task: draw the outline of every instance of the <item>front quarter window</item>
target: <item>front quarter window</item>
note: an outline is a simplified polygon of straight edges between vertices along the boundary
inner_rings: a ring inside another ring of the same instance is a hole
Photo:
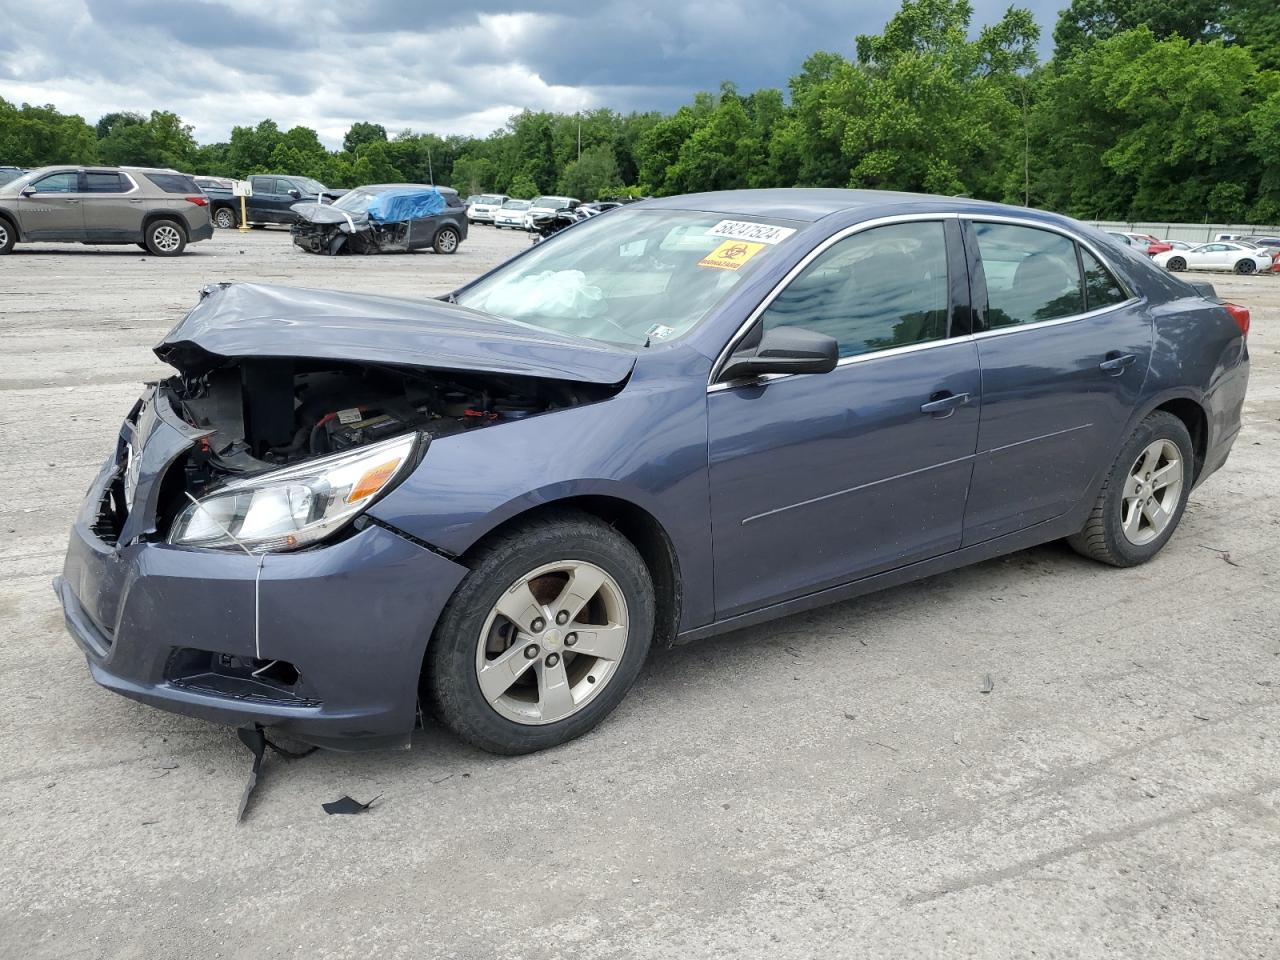
[[[621,344],[635,345],[671,340],[690,331],[742,281],[769,261],[797,230],[781,221],[743,218],[732,222],[716,214],[688,211],[632,210],[584,221],[463,290],[456,298],[459,304],[540,329]],[[735,240],[727,222],[756,227],[769,242]]]

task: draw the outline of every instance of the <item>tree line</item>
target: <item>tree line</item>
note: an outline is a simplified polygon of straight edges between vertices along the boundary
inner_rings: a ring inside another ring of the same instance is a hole
[[[233,128],[226,143],[197,144],[189,127],[173,112],[110,113],[93,124],[50,107],[0,101],[0,163],[30,166],[66,162],[169,166],[193,173],[238,177],[269,171],[308,175],[331,186],[404,181],[449,184],[466,194],[490,191],[528,197],[553,191],[585,199],[772,186],[862,187],[972,196],[1049,208],[1086,218],[1280,223],[1280,4],[1273,0],[1073,0],[1058,16],[1050,61],[1037,63],[1039,31],[1029,11],[1011,6],[999,21],[975,29],[968,0],[906,0],[880,34],[856,36],[850,56],[833,51],[812,53],[783,91],[769,87],[744,94],[729,80],[671,113],[595,110],[572,114],[525,110],[488,137],[441,136],[407,130],[391,135],[380,123],[360,122],[350,128],[339,151],[327,149],[309,127],[281,130],[273,120]]]

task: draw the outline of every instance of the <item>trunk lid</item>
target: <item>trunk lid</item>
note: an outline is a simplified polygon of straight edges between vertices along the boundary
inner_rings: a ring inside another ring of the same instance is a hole
[[[417,301],[381,296],[248,283],[221,283],[202,289],[200,302],[165,337],[155,350],[158,357],[187,375],[200,375],[230,357],[333,359],[437,369],[528,376],[604,385],[621,383],[629,374],[637,358],[633,351],[536,329],[436,299]]]

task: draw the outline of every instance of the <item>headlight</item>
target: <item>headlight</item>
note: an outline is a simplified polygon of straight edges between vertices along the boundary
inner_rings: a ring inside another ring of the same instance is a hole
[[[188,505],[175,520],[168,538],[169,544],[220,549],[243,547],[256,552],[288,551],[312,544],[345,525],[375,501],[413,462],[417,436],[407,435],[229,484]]]

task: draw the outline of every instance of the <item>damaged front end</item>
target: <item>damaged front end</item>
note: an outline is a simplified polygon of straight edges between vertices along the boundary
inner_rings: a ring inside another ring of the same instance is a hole
[[[407,222],[378,224],[365,212],[351,213],[318,203],[298,203],[291,208],[298,218],[291,228],[293,243],[308,252],[329,255],[348,253],[364,254],[405,251],[409,248],[411,224]]]
[[[149,386],[123,423],[115,449],[91,486],[72,533],[63,574],[55,583],[70,631],[85,652],[93,678],[112,690],[155,706],[237,726],[278,726],[311,743],[343,749],[404,744],[416,718],[417,679],[427,638],[465,569],[448,555],[365,516],[365,510],[416,469],[435,439],[507,425],[613,395],[629,371],[633,356],[589,350],[564,362],[586,371],[578,381],[539,354],[541,346],[500,322],[455,306],[253,285],[215,285],[156,350],[177,372]]]

